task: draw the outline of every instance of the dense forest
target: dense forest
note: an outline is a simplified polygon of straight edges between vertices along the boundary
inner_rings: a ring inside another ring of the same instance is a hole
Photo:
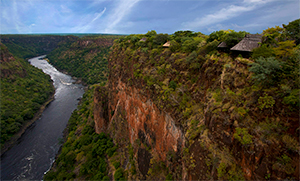
[[[68,72],[73,76],[80,78],[87,84],[93,84],[105,81],[107,80],[108,71],[107,66],[109,50],[113,43],[113,40],[121,36],[113,35],[99,35],[97,36],[85,36],[81,38],[74,42],[66,42],[61,44],[53,51],[48,54],[48,58],[51,64],[60,69]]]
[[[4,44],[0,43],[1,49],[1,60],[0,58],[1,66],[0,68],[1,72],[1,78],[0,83],[1,87],[0,91],[1,97],[0,103],[1,109],[1,148],[13,135],[19,131],[21,127],[34,117],[35,114],[40,108],[51,96],[54,92],[54,88],[52,84],[52,81],[48,75],[44,74],[42,70],[32,66],[26,61],[22,58],[14,55],[10,53],[8,49]],[[21,55],[21,52],[17,53],[17,50],[14,50],[17,55]],[[33,54],[26,54],[29,55]]]
[[[230,51],[231,48],[237,44],[249,33],[244,31],[222,30],[206,35],[199,32],[179,31],[171,35],[165,34],[158,34],[154,31],[150,31],[146,34],[131,35],[115,40],[109,56],[101,57],[108,60],[109,74],[107,86],[90,86],[90,90],[85,95],[80,107],[73,113],[68,126],[69,133],[60,155],[51,171],[45,176],[45,180],[80,179],[104,180],[111,179],[120,180],[124,179],[179,180],[184,179],[197,180],[201,179],[242,180],[246,179],[265,180],[290,179],[294,180],[299,178],[299,94],[300,32],[300,18],[286,25],[269,28],[263,31],[259,46],[250,52]],[[136,116],[137,122],[145,116],[147,121],[142,128],[128,128],[131,112],[126,112],[129,106],[137,107],[138,97],[151,100],[161,113],[168,113],[174,120],[173,127],[183,132],[183,145],[180,140],[174,147],[179,149],[166,148],[158,142],[158,130],[152,131],[158,123],[149,121],[153,115]],[[63,55],[56,64],[75,75],[83,78],[88,83],[101,83],[106,79],[103,71],[107,63],[97,67],[90,61],[85,62],[76,57],[86,57],[93,55],[93,49],[75,48],[82,43],[88,48],[89,40],[84,39],[68,46],[69,51],[55,50]],[[97,129],[93,121],[97,111],[101,112],[109,128],[98,136],[92,130]],[[121,96],[129,93],[131,97],[135,92],[139,92],[132,104],[126,102],[122,108]],[[101,110],[96,110],[92,90],[95,95],[100,95]],[[222,42],[227,43],[225,50],[218,47]],[[138,138],[132,141],[132,137],[138,131]],[[74,61],[76,68],[69,68]],[[94,73],[93,66],[98,69]],[[100,78],[93,74],[101,74]],[[76,51],[70,51],[72,46]]]
[[[72,42],[79,38],[71,35],[67,36],[49,35],[1,35],[1,42],[6,45],[6,46],[13,55],[24,59],[46,54],[50,52],[57,47],[58,44],[61,44],[67,42]]]

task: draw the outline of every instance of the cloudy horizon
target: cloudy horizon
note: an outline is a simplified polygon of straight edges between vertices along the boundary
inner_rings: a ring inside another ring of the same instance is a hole
[[[252,33],[260,33],[269,27],[281,26],[299,18],[300,16],[300,5],[299,0],[248,0],[240,1],[236,0],[222,1],[216,0],[212,1],[208,0],[151,0],[90,0],[53,0],[49,1],[43,0],[1,0],[1,4],[0,34],[34,34],[67,33],[92,33],[115,34],[139,34],[154,30],[158,33],[167,33],[171,34],[180,30],[189,30],[209,34],[214,31],[232,29],[236,31],[246,31]]]

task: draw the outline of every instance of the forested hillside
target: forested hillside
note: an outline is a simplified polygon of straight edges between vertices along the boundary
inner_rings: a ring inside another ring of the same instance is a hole
[[[72,36],[68,36],[46,35],[1,35],[1,42],[6,45],[6,46],[11,53],[15,56],[26,59],[27,58],[31,58],[39,55],[43,55],[48,53],[52,51],[54,49],[60,44],[66,42],[72,42],[79,38],[78,37]]]
[[[93,84],[101,82],[106,81],[108,74],[107,63],[109,52],[109,50],[113,43],[113,40],[119,37],[114,35],[100,35],[96,36],[86,36],[81,38],[74,42],[68,42],[58,45],[60,46],[47,55],[49,59],[51,64],[60,69],[66,71],[72,75],[76,77],[81,78],[85,83],[89,84]]]
[[[178,31],[171,35],[165,34],[157,34],[154,30],[142,35],[131,35],[115,40],[108,58],[109,76],[107,86],[97,86],[92,96],[93,85],[84,97],[80,107],[73,114],[69,124],[69,134],[54,167],[45,177],[46,180],[76,179],[119,180],[123,179],[136,180],[285,180],[299,180],[299,65],[300,61],[299,40],[299,19],[281,27],[269,28],[263,31],[256,49],[246,52],[229,50],[250,33],[230,30],[213,32],[209,35],[187,31]],[[72,46],[80,45],[88,48],[89,41],[79,41]],[[74,57],[69,49],[64,57]],[[90,79],[85,71],[78,74]],[[84,54],[85,58],[94,51],[89,50]],[[226,43],[225,49],[219,49],[222,42]],[[75,57],[64,64],[70,66]],[[102,78],[94,80],[99,83]],[[84,65],[83,61],[76,65]],[[98,137],[93,130],[99,133]]]
[[[4,148],[3,146],[13,135],[19,131],[21,127],[34,117],[35,114],[40,108],[51,96],[54,92],[54,88],[52,84],[52,81],[49,76],[45,74],[39,69],[32,66],[25,60],[14,55],[9,52],[7,48],[4,44],[0,43],[1,49],[0,65],[1,75],[0,73],[1,81],[0,79],[1,87],[0,91],[1,97],[0,103],[1,109],[1,147],[3,152],[7,147]]]

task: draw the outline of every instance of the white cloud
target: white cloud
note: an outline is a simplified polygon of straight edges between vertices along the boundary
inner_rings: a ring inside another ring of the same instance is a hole
[[[89,29],[90,31],[93,26],[94,22],[100,18],[106,11],[106,7],[103,7],[105,8],[101,11],[103,12],[97,13],[94,14],[94,18],[91,20],[89,20],[89,22],[88,23],[83,25],[81,23],[80,25],[73,28],[73,31],[83,33],[87,32]],[[89,16],[88,15],[87,19],[90,19],[92,18]],[[87,20],[84,20],[85,23]]]
[[[99,18],[105,13],[106,9],[106,7],[104,7],[104,10],[100,13],[95,13],[96,17],[90,22],[93,22],[97,20]]]
[[[240,4],[242,5],[237,5],[233,4],[221,9],[216,12],[207,15],[201,18],[196,18],[195,20],[183,23],[182,25],[183,25],[185,29],[194,29],[222,22],[223,21],[236,17],[246,12],[247,12],[251,11],[262,5],[275,0],[245,0]]]
[[[106,33],[117,33],[117,31],[115,28],[126,15],[129,14],[132,9],[136,3],[137,3],[141,0],[127,0],[125,1],[119,1],[117,6],[113,11],[113,13],[108,16],[107,21],[107,25],[104,31]]]

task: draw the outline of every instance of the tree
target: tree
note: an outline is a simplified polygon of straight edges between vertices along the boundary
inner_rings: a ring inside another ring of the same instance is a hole
[[[279,41],[283,41],[285,39],[285,35],[283,34],[284,30],[284,29],[278,26],[274,26],[276,27],[269,28],[263,31],[263,43],[266,44],[273,46],[276,46]]]
[[[228,47],[232,47],[238,43],[244,38],[246,34],[250,34],[248,32],[242,31],[237,32],[233,31],[231,32],[226,34],[224,40],[223,40],[226,44]]]
[[[284,25],[283,23],[283,28],[284,26],[286,36],[291,40],[294,40],[297,46],[300,42],[300,19],[296,19],[298,20],[295,20],[291,22],[287,25]]]
[[[274,51],[273,49],[269,47],[265,44],[263,44],[263,45],[257,48],[253,49],[253,51],[252,58],[255,59],[259,58],[260,57],[268,58],[269,57],[275,56]]]
[[[293,52],[293,47],[294,49],[295,45],[294,41],[288,40],[289,41],[279,42],[278,43],[278,47],[273,48],[275,54],[277,58],[285,59],[286,58],[292,56]]]
[[[152,37],[158,34],[156,32],[155,30],[150,30],[152,31],[148,31],[146,35],[148,37]]]
[[[221,42],[225,40],[225,37],[227,33],[223,30],[219,30],[221,31],[215,31],[210,34],[208,40],[207,38],[207,42],[211,42],[215,40],[219,41]]]
[[[167,34],[158,34],[154,37],[153,42],[154,44],[159,45],[163,44],[164,43],[169,39],[169,35]]]
[[[282,63],[281,63],[273,57],[266,58],[260,57],[255,61],[257,62],[249,64],[252,66],[249,70],[249,71],[254,73],[253,79],[255,80],[255,83],[260,84],[265,86],[269,86],[274,85],[277,81],[278,83],[279,76],[281,72],[282,68]]]

